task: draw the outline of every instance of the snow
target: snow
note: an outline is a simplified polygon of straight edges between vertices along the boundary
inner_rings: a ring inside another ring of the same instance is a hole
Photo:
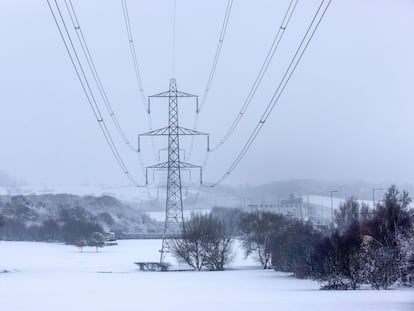
[[[132,262],[139,261],[157,261],[159,257],[160,240],[121,240],[117,246],[103,248],[97,254],[93,248],[85,248],[83,253],[73,246],[48,243],[20,242],[0,242],[0,270],[7,269],[11,273],[0,273],[0,307],[2,311],[49,310],[71,311],[76,310],[238,310],[308,310],[328,311],[337,310],[374,310],[378,311],[393,310],[414,310],[414,289],[406,289],[379,291],[370,290],[348,291],[321,291],[315,282],[308,280],[297,280],[284,273],[258,269],[251,260],[245,260],[239,255],[229,269],[223,272],[140,272]]]
[[[328,196],[308,195],[310,196],[304,196],[304,201],[305,203],[308,199],[310,204],[311,203],[318,205],[323,206],[330,209],[331,207],[331,200],[330,196]],[[344,198],[333,197],[332,200],[332,206],[334,209],[338,209],[340,204],[345,202],[346,199]],[[364,203],[371,207],[372,209],[373,204],[372,200],[364,200],[358,199],[359,204],[360,203]],[[380,195],[377,199],[376,197],[376,203],[378,203],[378,200],[383,198]]]
[[[146,211],[145,213],[149,215],[152,219],[154,219],[158,221],[162,221],[162,223],[165,219],[165,211]],[[183,213],[184,218],[188,218],[190,217],[192,213],[196,213],[205,214],[209,213],[211,210],[212,209],[195,209],[191,210],[185,209],[184,208]]]
[[[68,193],[81,196],[91,195],[96,196],[109,195],[117,198],[121,200],[138,202],[149,199],[149,191],[154,189],[149,188],[139,188],[128,185],[111,186],[101,185],[56,185],[52,187],[43,185],[21,185],[17,186],[0,186],[0,195],[9,195],[50,194],[55,194]]]
[[[144,188],[138,188],[131,185],[113,185],[95,184],[69,185],[71,184],[50,186],[42,185],[31,185],[8,186],[0,186],[0,195],[4,195],[57,194],[68,193],[81,196],[101,196],[106,195],[114,197],[120,200],[136,204],[147,209],[153,210],[164,206],[165,202],[165,188],[157,188],[157,184],[150,184]],[[183,184],[184,193],[183,191],[184,208],[198,209],[207,207],[210,208],[216,205],[234,207],[239,206],[239,199],[233,196],[215,192],[209,189],[203,188],[199,185],[192,184],[184,185]],[[154,200],[159,202],[154,207]]]

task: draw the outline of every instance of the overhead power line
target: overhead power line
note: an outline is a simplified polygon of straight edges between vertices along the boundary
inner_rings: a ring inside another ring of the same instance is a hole
[[[265,110],[244,146],[226,172],[214,183],[210,185],[204,185],[208,187],[214,187],[222,182],[234,171],[249,149],[260,132],[281,96],[309,45],[324,16],[332,1],[322,0],[304,36],[291,61],[275,91]]]
[[[218,40],[216,49],[212,64],[206,86],[204,92],[202,96],[200,105],[197,111],[193,128],[197,131],[198,125],[199,112],[202,109],[207,99],[217,67],[221,53],[222,48],[229,21],[232,9],[233,4],[233,0],[228,0],[226,8],[225,15],[223,20],[219,38]],[[191,156],[194,144],[194,138],[192,138],[191,143],[189,150],[189,159]]]
[[[199,108],[200,112],[201,111],[207,99],[217,67],[221,53],[222,48],[225,36],[231,13],[233,4],[233,0],[228,0],[226,8],[226,10],[219,38],[216,49],[215,54],[208,79],[206,87],[202,96]]]
[[[99,93],[112,120],[119,134],[127,146],[133,150],[133,151],[138,152],[133,147],[124,132],[113,109],[104,87],[101,80],[100,76],[97,71],[95,64],[88,45],[79,22],[76,11],[73,5],[72,0],[64,0],[67,11],[73,26],[83,53],[87,61],[88,66],[92,74],[92,76],[97,86]]]
[[[276,33],[263,63],[259,71],[253,84],[250,89],[248,94],[239,112],[230,127],[226,133],[219,142],[218,144],[210,148],[211,153],[216,150],[226,142],[235,130],[243,117],[247,109],[255,95],[272,60],[278,48],[291,19],[294,12],[298,3],[298,0],[291,0],[289,5],[286,11],[282,21]]]
[[[248,107],[252,101],[257,91],[278,48],[286,30],[298,4],[298,0],[291,0],[280,25],[277,30],[266,56],[253,84],[250,89],[248,94],[239,112],[230,127],[225,134],[221,139],[218,144],[214,146],[209,148],[209,152],[214,152],[224,144],[229,138],[235,130],[239,124],[245,113]],[[189,157],[191,156],[191,154],[194,142],[194,138],[191,142]],[[198,116],[197,114],[194,127],[197,128],[198,122]],[[206,157],[207,161],[204,161],[206,165],[209,157]]]
[[[76,11],[73,5],[72,0],[64,0],[67,11],[73,26],[83,53],[87,61],[88,66],[91,72],[101,97],[116,129],[124,142],[130,149],[138,154],[138,157],[141,168],[143,174],[145,174],[145,168],[143,161],[142,156],[132,145],[125,134],[121,126],[109,100],[106,92],[96,68],[95,63],[92,56],[78,19]]]
[[[152,120],[149,108],[147,106],[147,102],[146,97],[143,86],[140,68],[136,51],[135,44],[129,15],[129,11],[127,3],[127,0],[121,0],[123,15],[125,26],[126,31],[128,39],[129,47],[133,65],[135,76],[142,104],[144,109],[147,113],[147,117],[148,127],[151,132],[153,128]],[[151,138],[152,148],[154,157],[157,158],[157,154],[156,149],[153,138]]]
[[[147,110],[146,103],[146,98],[143,86],[140,70],[137,56],[135,46],[129,15],[128,5],[126,0],[121,0],[122,7],[124,20],[129,44],[130,51],[132,58],[134,70],[138,86],[138,87],[141,97],[142,104],[145,110]]]
[[[113,155],[119,166],[132,185],[139,187],[146,187],[143,185],[139,184],[129,171],[116,146],[109,130],[105,122],[90,85],[77,52],[58,3],[57,0],[54,0],[55,5],[55,10],[53,9],[50,0],[47,1],[52,16],[71,62],[84,93],[106,141]],[[63,30],[58,20],[58,16],[63,27]],[[55,13],[56,10],[59,16]]]

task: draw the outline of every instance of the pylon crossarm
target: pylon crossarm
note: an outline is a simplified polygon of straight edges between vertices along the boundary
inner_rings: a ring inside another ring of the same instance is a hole
[[[180,164],[180,168],[184,168],[188,169],[189,168],[200,168],[203,166],[195,165],[190,163],[184,162],[181,161]]]
[[[203,167],[199,165],[194,165],[190,163],[182,162],[180,162],[180,169],[186,169],[190,171],[191,173],[191,169],[199,169],[200,171],[200,184],[204,183],[203,182],[203,171],[202,169]]]
[[[147,132],[137,135],[139,136],[164,136],[168,135],[168,133],[169,127],[165,127],[163,128],[157,129]]]
[[[178,127],[178,134],[181,135],[203,135],[208,136],[209,134],[199,131],[182,127]]]
[[[153,95],[149,96],[149,98],[156,98],[165,97],[169,97],[171,96],[170,91],[166,91]],[[194,97],[199,98],[197,97],[199,96],[188,93],[176,90],[176,97]]]
[[[166,92],[163,92],[149,96],[148,98],[151,99],[149,98],[164,97],[169,97],[169,91],[164,91]]]
[[[169,127],[166,127],[162,128],[143,133],[138,135],[139,136],[168,136],[169,134]],[[203,135],[208,136],[209,134],[199,131],[178,126],[177,129],[178,135]]]
[[[164,162],[160,163],[153,165],[147,167],[147,169],[167,169],[168,167],[168,162]]]
[[[168,135],[169,127],[166,127],[158,129],[143,133],[138,135],[138,150],[136,151],[140,152],[141,150],[140,142],[142,136],[166,136]]]
[[[151,109],[151,99],[156,98],[172,98],[170,97],[179,98],[177,97],[184,98],[195,98],[196,100],[196,113],[200,112],[199,111],[199,102],[198,97],[199,96],[188,93],[176,90],[176,89],[170,89],[170,90],[153,95],[148,97],[148,103],[147,112],[150,113]],[[173,94],[171,91],[173,90]]]

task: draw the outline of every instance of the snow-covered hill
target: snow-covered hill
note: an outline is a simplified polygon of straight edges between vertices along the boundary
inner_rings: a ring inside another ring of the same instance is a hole
[[[67,193],[80,196],[110,196],[124,202],[127,202],[140,210],[150,212],[163,210],[165,202],[165,194],[166,190],[165,185],[150,185],[145,188],[139,188],[127,185],[116,185],[112,186],[102,185],[56,185],[52,186],[38,185],[21,185],[17,186],[13,185],[5,186],[0,186],[0,195],[26,195],[35,194],[39,195],[48,194],[58,194]],[[192,210],[197,209],[210,209],[215,206],[223,206],[236,207],[240,205],[240,200],[237,193],[226,188],[208,188],[193,184],[183,184],[183,197],[184,209]]]
[[[31,195],[0,196],[0,214],[9,219],[12,219],[26,225],[38,225],[47,220],[54,220],[59,222],[66,221],[71,219],[93,221],[99,223],[105,230],[109,231],[141,233],[152,232],[158,232],[160,229],[160,224],[145,213],[141,211],[135,206],[121,201],[111,196],[81,196],[70,194],[29,194]]]

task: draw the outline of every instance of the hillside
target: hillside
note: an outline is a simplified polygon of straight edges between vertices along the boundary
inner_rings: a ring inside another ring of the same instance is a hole
[[[146,233],[159,232],[161,227],[160,223],[152,219],[147,215],[130,204],[125,203],[111,196],[81,196],[69,194],[43,194],[41,195],[32,195],[0,196],[0,215],[2,215],[11,222],[27,226],[34,226],[42,224],[46,221],[51,220],[62,223],[72,220],[82,220],[99,224],[104,230],[109,231],[132,233]]]

